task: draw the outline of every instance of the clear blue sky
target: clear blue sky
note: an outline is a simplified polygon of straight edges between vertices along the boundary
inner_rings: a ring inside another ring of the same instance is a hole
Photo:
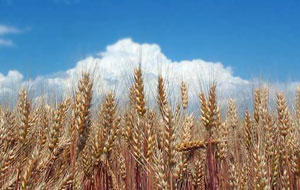
[[[130,37],[137,42],[158,43],[168,58],[177,60],[200,58],[209,61],[221,61],[224,65],[233,67],[235,75],[248,79],[258,76],[284,81],[291,79],[300,80],[300,1],[280,0],[265,1],[257,0],[242,1],[224,0],[197,0],[193,1],[173,0],[154,0],[148,1],[136,0],[132,1],[98,0],[0,0],[0,24],[17,27],[23,31],[18,34],[9,34],[5,36],[13,41],[15,45],[11,47],[0,47],[0,73],[5,73],[11,69],[16,69],[28,76],[33,77],[57,72],[73,67],[77,61],[89,55],[93,55],[121,38]]]

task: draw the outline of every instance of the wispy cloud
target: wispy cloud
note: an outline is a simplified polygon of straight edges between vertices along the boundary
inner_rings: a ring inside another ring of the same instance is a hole
[[[60,4],[64,4],[68,5],[78,3],[82,1],[80,0],[47,0],[47,1]],[[17,3],[17,0],[0,0],[0,6],[1,4],[4,5],[10,6]]]
[[[13,40],[9,40],[0,38],[0,46],[12,46],[15,44],[11,41]]]
[[[13,0],[0,0],[0,6],[1,4],[6,5],[12,5],[13,4]]]
[[[7,47],[12,46],[14,45],[13,41],[11,39],[3,38],[2,36],[8,35],[11,34],[17,34],[21,32],[21,30],[15,27],[11,26],[4,25],[0,24],[0,47],[3,46]]]
[[[11,34],[20,33],[21,31],[15,27],[11,26],[1,25],[0,23],[0,35]]]
[[[61,3],[69,5],[71,4],[75,4],[80,2],[80,0],[52,0],[56,3]]]

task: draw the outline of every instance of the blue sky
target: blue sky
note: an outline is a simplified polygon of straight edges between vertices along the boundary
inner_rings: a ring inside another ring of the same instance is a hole
[[[35,77],[39,75],[45,75],[66,70],[75,66],[76,62],[90,55],[94,55],[99,52],[105,50],[106,46],[114,43],[123,38],[129,37],[139,43],[155,43],[159,45],[166,56],[174,61],[190,60],[198,58],[214,62],[221,62],[225,66],[230,66],[236,75],[246,79],[257,77],[283,81],[291,80],[300,80],[299,72],[300,68],[300,1],[266,1],[200,0],[190,1],[174,0],[170,1],[164,0],[145,1],[137,0],[131,1],[95,0],[0,0],[0,25],[8,26],[18,30],[0,35],[0,39],[8,40],[13,44],[0,46],[0,73],[7,73],[10,69],[15,69],[23,73],[27,77]]]

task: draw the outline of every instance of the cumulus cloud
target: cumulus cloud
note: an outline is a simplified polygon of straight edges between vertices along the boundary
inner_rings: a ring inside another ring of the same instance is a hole
[[[16,99],[18,93],[17,93],[21,87],[23,80],[23,75],[19,72],[14,70],[10,70],[7,75],[4,75],[0,73],[0,100],[14,100]],[[12,101],[13,104],[14,101]]]
[[[183,80],[187,83],[191,93],[194,95],[207,87],[211,82],[217,82],[220,91],[222,96],[230,96],[239,92],[238,94],[248,93],[245,89],[249,90],[250,82],[234,75],[230,67],[225,67],[219,62],[211,62],[200,59],[186,60],[175,62],[168,58],[163,53],[158,44],[137,43],[128,38],[117,41],[116,43],[107,46],[106,50],[101,52],[94,56],[88,57],[78,62],[75,67],[63,72],[57,73],[50,76],[40,76],[32,80],[24,81],[22,74],[17,71],[11,71],[5,76],[0,74],[0,87],[2,94],[6,92],[11,93],[17,92],[15,88],[26,85],[37,94],[43,93],[48,94],[70,93],[74,89],[79,78],[82,72],[90,72],[94,78],[94,91],[96,96],[100,96],[105,92],[109,90],[117,90],[118,94],[123,95],[128,92],[128,86],[132,80],[133,70],[141,64],[145,80],[145,86],[149,96],[155,97],[157,76],[161,74],[166,79],[168,88],[171,95],[178,94],[180,82]]]

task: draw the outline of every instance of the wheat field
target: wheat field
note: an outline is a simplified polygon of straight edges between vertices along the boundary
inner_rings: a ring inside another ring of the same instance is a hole
[[[143,74],[141,68],[137,68],[134,72],[133,85],[128,87],[128,105],[118,105],[114,92],[107,93],[103,101],[97,102],[96,109],[91,109],[93,96],[93,81],[91,75],[87,73],[83,73],[73,96],[69,96],[54,106],[49,105],[45,102],[36,106],[32,106],[32,101],[25,89],[20,90],[17,104],[12,108],[3,105],[0,109],[0,185],[1,189],[73,190],[77,189],[90,190],[220,190],[295,190],[300,189],[300,144],[299,140],[300,112],[300,87],[296,92],[294,104],[296,111],[290,111],[283,93],[278,92],[275,110],[270,108],[268,88],[255,89],[253,93],[253,108],[246,110],[238,110],[234,99],[228,99],[228,108],[225,114],[221,112],[218,102],[216,85],[212,83],[208,92],[199,92],[199,115],[189,111],[189,89],[183,80],[181,86],[180,102],[170,102],[167,95],[164,78],[159,76],[157,80],[156,99],[156,109],[149,109],[144,88]]]

